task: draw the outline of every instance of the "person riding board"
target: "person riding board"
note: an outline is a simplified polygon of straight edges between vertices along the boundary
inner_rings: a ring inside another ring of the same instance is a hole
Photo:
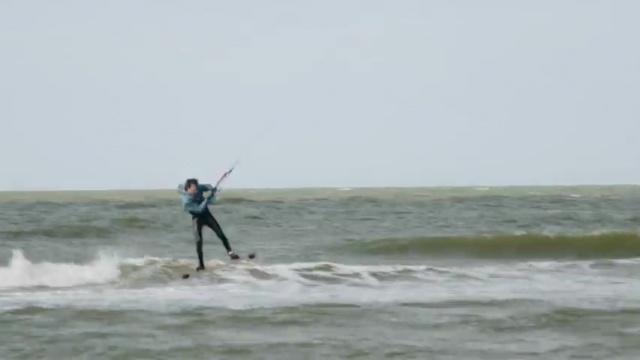
[[[205,225],[212,229],[222,242],[226,250],[229,257],[233,260],[239,259],[239,255],[235,254],[230,245],[228,240],[219,224],[209,209],[208,205],[211,205],[216,199],[217,188],[209,184],[199,184],[196,178],[187,179],[185,183],[178,186],[178,190],[180,194],[184,210],[192,216],[192,227],[195,240],[199,264],[196,270],[200,271],[205,269],[203,258],[203,244],[202,229]],[[209,192],[210,195],[204,196],[203,192]]]

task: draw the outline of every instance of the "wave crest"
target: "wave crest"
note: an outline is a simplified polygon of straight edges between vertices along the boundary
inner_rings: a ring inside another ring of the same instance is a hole
[[[408,255],[460,257],[495,259],[617,259],[640,257],[640,235],[632,233],[605,233],[592,235],[561,235],[555,236],[539,234],[511,235],[432,237],[393,238],[379,239],[352,243],[346,246],[351,252],[374,255]]]
[[[102,284],[116,280],[120,275],[119,262],[117,258],[102,254],[95,260],[86,264],[64,263],[52,263],[48,262],[34,263],[27,259],[21,250],[13,250],[9,264],[5,267],[0,267],[0,289],[6,288],[47,287],[69,287],[93,284]]]
[[[13,239],[17,239],[35,237],[58,238],[75,238],[86,238],[90,237],[95,238],[105,238],[111,236],[113,232],[110,228],[90,225],[60,225],[58,226],[38,229],[16,230],[0,231],[0,236]]]

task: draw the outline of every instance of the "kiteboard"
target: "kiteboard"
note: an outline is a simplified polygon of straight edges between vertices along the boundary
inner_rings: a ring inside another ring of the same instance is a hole
[[[245,260],[252,260],[256,258],[256,253],[249,253],[245,258],[241,256],[240,257],[240,258],[236,260],[232,260],[232,261]],[[182,279],[189,279],[191,276],[191,274],[187,273],[186,273],[182,275]]]

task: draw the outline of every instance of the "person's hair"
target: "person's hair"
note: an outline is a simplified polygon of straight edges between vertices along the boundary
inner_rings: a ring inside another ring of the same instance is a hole
[[[187,179],[185,183],[184,188],[185,191],[188,190],[191,185],[194,184],[197,186],[198,186],[198,180],[194,178],[189,178],[191,179]]]

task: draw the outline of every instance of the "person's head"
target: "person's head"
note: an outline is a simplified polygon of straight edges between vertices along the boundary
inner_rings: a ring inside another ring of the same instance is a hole
[[[189,178],[191,179],[187,179],[184,186],[184,190],[189,193],[192,194],[197,192],[198,188],[198,180],[194,178]]]

